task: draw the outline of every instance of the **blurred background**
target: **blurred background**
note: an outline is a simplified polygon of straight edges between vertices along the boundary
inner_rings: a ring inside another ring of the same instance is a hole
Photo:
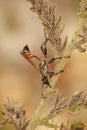
[[[40,74],[20,55],[20,52],[27,43],[31,49],[32,53],[42,58],[43,58],[43,56],[41,52],[40,47],[44,39],[43,30],[43,26],[41,25],[41,21],[39,20],[37,15],[30,10],[31,4],[25,0],[0,0],[0,104],[8,95],[8,97],[12,97],[16,100],[25,102],[24,103],[27,111],[27,116],[31,117],[36,109],[38,104],[40,100],[41,88]],[[76,49],[73,53],[71,58],[66,66],[63,74],[61,75],[59,80],[57,84],[56,83],[56,88],[58,87],[62,92],[64,96],[69,96],[75,92],[75,91],[82,90],[87,91],[87,63],[86,59],[87,55],[87,52],[83,53],[79,53]],[[78,14],[79,9],[79,5],[77,0],[50,0],[51,4],[56,4],[56,15],[57,17],[62,16],[62,24],[66,24],[65,25],[64,35],[68,35],[68,42],[70,41],[77,25],[78,19],[77,12]],[[55,122],[62,122],[60,121],[67,122],[66,119],[76,120],[74,119],[80,120],[85,123],[85,126],[87,123],[86,110],[82,110],[81,112],[77,112],[73,114],[68,114],[66,113],[57,117]],[[10,127],[7,124],[2,130],[12,129],[14,130],[15,129]],[[51,105],[52,100],[48,103],[50,107]],[[48,111],[49,108],[45,108],[45,111]],[[44,127],[41,128],[44,129]],[[2,105],[1,103],[0,106]]]

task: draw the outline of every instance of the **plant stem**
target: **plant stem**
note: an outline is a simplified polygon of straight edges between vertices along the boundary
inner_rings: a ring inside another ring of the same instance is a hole
[[[39,105],[37,111],[36,109],[35,115],[34,115],[32,120],[31,121],[29,127],[28,125],[28,130],[34,130],[36,126],[36,124],[41,114],[46,103],[48,99],[48,96],[45,97],[47,98],[42,98]]]
[[[63,70],[68,60],[67,56],[68,57],[71,56],[72,53],[75,48],[76,50],[76,46],[80,43],[77,42],[77,39],[84,24],[85,19],[83,15],[83,17],[81,16],[80,16],[76,30],[77,31],[75,31],[70,44],[68,46],[63,57],[59,63],[57,65],[56,63],[55,72],[60,72],[60,70]],[[80,10],[80,14],[84,14],[85,13],[86,3],[85,5],[86,1],[87,0],[81,0],[80,4],[81,8]],[[57,80],[58,80],[59,74],[58,76],[54,76],[51,80],[51,84],[50,82],[51,86],[55,87],[53,86],[55,85]]]
[[[62,58],[60,62],[61,63],[56,64],[55,71],[58,72],[63,69],[64,69],[65,66],[68,60],[68,58],[65,58],[66,57],[71,56],[71,54],[76,47],[77,39],[82,28],[83,27],[85,18],[81,16],[79,19],[79,21],[75,32],[71,41],[71,44],[69,44],[65,52],[64,57],[64,58]],[[40,103],[31,121],[27,129],[28,130],[34,130],[36,128],[37,122],[40,116],[47,101],[50,96],[51,89],[48,90],[48,87],[45,91],[45,92],[47,95],[46,97],[41,99]],[[85,10],[85,6],[87,6],[85,4],[86,0],[81,0],[80,5],[81,6],[80,13],[83,14]],[[55,76],[52,78],[50,83],[53,88],[58,79],[59,75],[57,76]],[[49,91],[48,95],[47,93],[47,91]]]

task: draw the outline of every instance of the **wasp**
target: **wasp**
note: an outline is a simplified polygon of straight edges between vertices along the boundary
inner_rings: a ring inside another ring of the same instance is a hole
[[[50,64],[54,63],[55,61],[62,58],[61,56],[56,58],[53,58],[48,60],[47,55],[47,49],[46,44],[47,46],[47,41],[45,41],[41,46],[41,50],[44,56],[44,59],[42,60],[38,57],[32,54],[28,46],[29,45],[25,45],[22,51],[21,52],[22,55],[31,63],[33,67],[39,71],[41,76],[42,86],[46,86],[45,85],[50,87],[51,89],[51,86],[49,80],[51,78],[56,75],[57,75],[62,72],[64,71],[62,70],[61,70],[58,72],[51,71],[49,68],[50,68]],[[35,63],[30,59],[35,58],[39,61],[39,65],[40,66],[36,67]]]

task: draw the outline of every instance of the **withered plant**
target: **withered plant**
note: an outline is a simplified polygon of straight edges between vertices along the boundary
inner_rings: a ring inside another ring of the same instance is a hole
[[[47,50],[46,46],[48,43],[51,44],[51,48],[53,52],[53,58],[48,63],[55,62],[55,68],[54,72],[49,72],[48,72],[48,68],[46,71],[47,63],[43,64],[43,62],[37,57],[32,55],[27,45],[24,47],[23,51],[21,51],[22,56],[28,60],[33,66],[36,70],[42,69],[39,71],[42,77],[43,85],[43,87],[41,95],[41,99],[37,109],[31,119],[27,119],[26,114],[26,112],[24,108],[24,104],[19,102],[15,102],[13,98],[7,98],[3,103],[5,110],[0,112],[3,116],[3,120],[0,125],[0,127],[3,127],[7,122],[13,125],[14,125],[15,129],[18,130],[32,130],[36,129],[37,126],[42,125],[47,127],[52,128],[55,130],[82,130],[84,129],[84,125],[80,123],[79,123],[81,127],[75,127],[74,123],[68,128],[65,127],[62,122],[60,126],[53,123],[50,123],[50,120],[57,116],[58,114],[67,110],[69,111],[73,111],[78,110],[82,107],[83,108],[87,108],[87,94],[83,91],[79,91],[75,93],[71,96],[66,98],[63,97],[60,91],[60,90],[54,88],[55,85],[61,73],[57,73],[63,71],[66,64],[70,58],[73,51],[76,49],[82,53],[86,51],[87,35],[87,28],[85,22],[87,18],[87,1],[85,0],[78,0],[80,6],[79,15],[79,19],[78,24],[71,40],[69,44],[68,41],[68,37],[67,35],[63,41],[62,34],[64,28],[65,27],[61,25],[61,20],[62,20],[61,16],[58,18],[56,18],[55,11],[55,5],[53,8],[50,4],[49,1],[45,0],[26,0],[32,4],[31,10],[36,13],[37,13],[38,17],[41,21],[43,26],[44,26],[44,37],[45,39],[41,45],[43,54],[44,54],[45,58],[44,60],[46,61],[47,55]],[[41,117],[43,109],[47,102],[52,96],[55,96],[55,102],[53,107],[52,108],[46,116],[47,117]],[[31,58],[33,57],[37,58],[40,62],[40,65],[44,65],[43,66],[36,67]],[[44,66],[45,70],[42,70]],[[50,78],[49,75],[48,73],[50,73]],[[44,72],[47,71],[46,73]]]

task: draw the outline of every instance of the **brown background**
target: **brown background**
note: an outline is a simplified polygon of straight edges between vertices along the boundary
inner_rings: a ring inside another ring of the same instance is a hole
[[[41,24],[41,22],[36,14],[31,12],[30,7],[31,7],[30,3],[26,2],[26,0],[0,0],[0,102],[8,96],[11,97],[15,98],[15,100],[23,101],[25,104],[27,111],[28,117],[32,115],[36,109],[40,99],[41,86],[39,73],[24,59],[23,58],[20,54],[20,51],[26,43],[30,46],[32,52],[36,55],[42,58],[43,58],[43,56],[41,52],[40,47],[44,39],[43,32],[43,27]],[[70,95],[74,93],[75,91],[82,90],[86,91],[87,89],[87,52],[83,53],[79,53],[76,49],[72,55],[71,59],[70,59],[68,64],[66,65],[64,73],[62,74],[56,87],[59,87],[64,95]],[[78,21],[78,17],[77,14],[79,10],[79,5],[77,1],[75,0],[49,0],[52,4],[56,3],[56,15],[57,17],[61,15],[62,17],[62,24],[65,24],[65,28],[64,35],[68,35],[69,38],[68,43],[72,37],[73,33],[75,30]],[[73,114],[68,114],[66,113],[57,117],[56,122],[65,121],[66,123],[66,119],[71,119],[72,116],[75,121],[76,118],[86,123],[87,118],[86,115],[87,111],[85,110],[80,111],[82,112],[76,112]],[[8,126],[5,127],[0,129],[7,130]],[[48,111],[49,107],[47,107],[45,111]],[[50,106],[52,100],[51,100],[49,104]],[[43,127],[42,129],[48,129]]]

